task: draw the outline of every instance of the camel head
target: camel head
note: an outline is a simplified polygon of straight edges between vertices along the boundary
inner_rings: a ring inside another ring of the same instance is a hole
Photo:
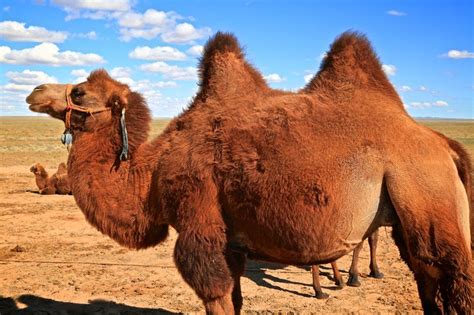
[[[128,107],[128,97],[131,92],[127,85],[112,79],[105,70],[97,70],[92,72],[86,81],[75,85],[63,84],[46,84],[36,87],[26,99],[26,102],[30,105],[29,109],[35,112],[46,113],[54,118],[65,120],[67,110],[72,108],[71,123],[71,127],[83,127],[86,121],[87,116],[93,114],[95,119],[88,119],[87,124],[95,124],[111,120],[111,114],[97,114],[95,113],[111,112],[112,116],[120,114],[121,110]]]
[[[45,169],[40,163],[37,163],[30,167],[30,170],[33,174],[43,176],[47,176],[47,173]]]
[[[111,135],[111,142],[116,143],[120,141],[117,137],[122,137],[123,149],[127,148],[131,156],[137,147],[147,139],[151,120],[150,112],[143,97],[138,93],[131,91],[127,85],[112,79],[105,70],[99,69],[91,73],[86,81],[75,85],[67,84],[47,84],[36,87],[25,101],[30,104],[30,110],[35,112],[48,113],[51,117],[65,121],[66,130],[64,136],[69,133],[74,134],[105,128],[109,129],[111,133],[100,133]],[[70,143],[68,138],[64,138],[66,144]],[[127,154],[123,150],[125,159]],[[128,140],[124,138],[128,136]]]

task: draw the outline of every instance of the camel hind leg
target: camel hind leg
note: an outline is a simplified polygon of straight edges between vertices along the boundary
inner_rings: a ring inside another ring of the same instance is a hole
[[[425,313],[440,313],[454,310],[459,313],[469,313],[473,308],[473,288],[474,284],[470,251],[470,235],[469,228],[464,221],[468,222],[469,208],[466,195],[461,182],[453,170],[444,168],[442,174],[436,174],[437,169],[431,168],[424,171],[424,176],[409,177],[410,171],[386,176],[386,184],[391,200],[399,219],[399,224],[394,226],[393,235],[402,257],[414,273],[420,297]],[[421,165],[417,171],[422,172]],[[442,300],[437,300],[440,295]]]
[[[377,228],[368,238],[368,239],[370,250],[370,262],[369,269],[370,267],[370,272],[369,276],[374,277],[372,278],[380,279],[384,277],[383,273],[380,272],[377,262],[376,252],[377,248],[378,238],[378,230]]]

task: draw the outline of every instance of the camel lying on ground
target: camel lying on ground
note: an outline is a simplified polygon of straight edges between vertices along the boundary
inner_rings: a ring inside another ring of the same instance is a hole
[[[465,188],[456,167],[463,158],[450,148],[448,140],[421,126],[408,115],[399,97],[382,70],[381,65],[368,40],[359,34],[347,32],[341,35],[332,45],[318,72],[305,88],[296,93],[271,89],[258,71],[247,62],[235,36],[218,32],[206,45],[199,67],[200,89],[188,108],[171,122],[161,135],[147,143],[151,115],[143,97],[124,84],[114,80],[103,70],[93,71],[86,81],[75,85],[49,84],[38,86],[27,99],[32,111],[46,113],[65,122],[67,132],[72,134],[73,142],[68,161],[68,170],[74,197],[88,222],[123,246],[139,249],[157,245],[167,237],[169,225],[178,232],[173,259],[183,278],[194,290],[210,314],[239,314],[242,304],[240,278],[244,271],[246,257],[297,265],[310,265],[332,262],[351,251],[380,226],[389,225],[402,257],[415,275],[424,312],[456,311],[465,314],[473,309],[473,276],[470,248],[469,204]]]
[[[56,172],[50,178],[45,168],[39,163],[34,164],[36,165],[31,166],[30,170],[35,176],[36,183],[39,189],[39,193],[44,195],[59,194],[71,194],[71,189],[67,173],[67,168],[65,163],[60,163]]]
[[[369,276],[378,279],[383,278],[383,274],[379,270],[376,258],[376,251],[378,239],[378,229],[368,237],[370,250],[370,261],[369,265],[370,271]],[[349,277],[347,283],[350,286],[357,287],[361,285],[359,280],[358,263],[359,256],[363,246],[363,241],[354,249],[351,266],[349,272]],[[313,288],[315,292],[315,297],[319,299],[325,299],[329,297],[329,295],[323,292],[320,284],[319,275],[319,265],[313,265],[312,268]],[[342,277],[338,269],[336,261],[332,261],[331,266],[333,271],[333,275],[335,283],[338,288],[344,288],[344,283]]]

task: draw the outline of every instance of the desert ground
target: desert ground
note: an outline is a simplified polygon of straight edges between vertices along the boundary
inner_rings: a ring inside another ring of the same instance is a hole
[[[44,117],[1,117],[0,125],[0,314],[187,314],[204,313],[200,301],[182,279],[174,266],[172,256],[176,233],[172,232],[165,243],[151,249],[136,251],[123,248],[96,230],[86,222],[73,197],[56,195],[38,195],[33,174],[29,172],[29,167],[36,162],[43,163],[51,173],[55,171],[59,163],[67,161],[67,150],[59,141],[63,128],[62,122]],[[321,268],[323,290],[331,296],[326,300],[318,300],[314,298],[310,268],[306,266],[289,266],[249,261],[242,282],[244,301],[243,312],[251,314],[316,314],[422,313],[413,276],[401,259],[391,237],[390,228],[381,228],[378,251],[379,267],[386,276],[382,279],[369,278],[368,245],[364,246],[359,265],[362,286],[356,288],[347,286],[340,290],[336,290],[329,265]],[[422,123],[462,142],[474,157],[474,121],[422,120]],[[338,261],[343,277],[347,280],[351,257],[351,253]],[[166,124],[167,120],[154,120],[152,134],[157,136]]]

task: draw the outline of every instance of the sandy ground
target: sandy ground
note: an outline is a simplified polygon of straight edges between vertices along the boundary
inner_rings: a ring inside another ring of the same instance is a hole
[[[121,247],[86,223],[72,196],[44,196],[24,190],[36,190],[34,179],[27,166],[1,166],[0,174],[0,314],[49,314],[150,314],[203,313],[202,305],[191,289],[184,283],[174,266],[172,256],[176,234],[172,233],[165,243],[153,249],[133,251]],[[360,266],[362,287],[357,288],[347,287],[336,291],[329,266],[322,266],[322,286],[331,297],[326,300],[318,300],[313,297],[311,274],[308,267],[286,266],[250,261],[242,281],[244,301],[244,311],[252,314],[347,313],[420,313],[421,309],[412,275],[399,257],[398,251],[391,239],[389,229],[381,229],[378,249],[379,265],[386,278],[380,279],[368,278],[368,245],[361,254]],[[339,260],[339,266],[346,280],[351,258],[351,254]],[[56,165],[49,165],[52,172]]]

